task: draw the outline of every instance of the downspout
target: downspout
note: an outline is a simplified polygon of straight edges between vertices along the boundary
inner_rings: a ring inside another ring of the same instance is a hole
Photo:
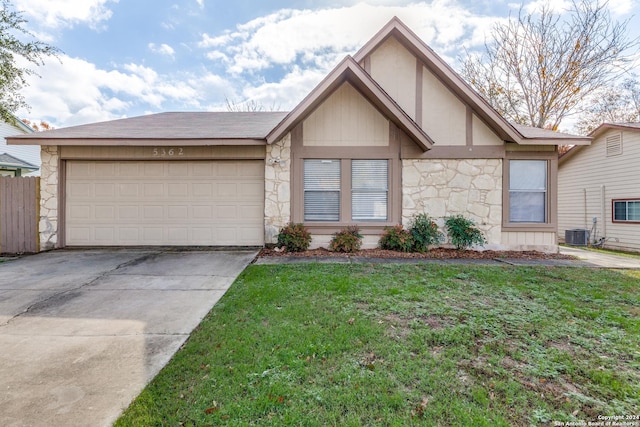
[[[585,188],[583,188],[583,203],[584,223],[584,228],[587,229],[589,228],[587,221],[587,189]]]
[[[602,237],[605,238],[606,236],[606,210],[605,205],[606,207],[605,200],[605,185],[601,185],[600,189],[601,191],[601,215],[602,223],[601,227],[602,231]]]

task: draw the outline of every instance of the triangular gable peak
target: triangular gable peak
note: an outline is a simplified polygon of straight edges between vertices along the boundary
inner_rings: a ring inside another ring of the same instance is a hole
[[[323,104],[329,97],[346,83],[355,89],[382,114],[404,132],[424,151],[429,150],[434,142],[421,128],[351,57],[347,56],[312,92],[271,131],[267,137],[267,143],[270,144],[279,140]]]
[[[421,125],[429,132],[429,111],[423,111],[424,107],[428,108],[431,101],[431,94],[426,94],[429,98],[427,103],[423,90],[425,85],[444,86],[449,93],[449,98],[456,98],[459,105],[452,101],[448,109],[458,110],[458,115],[466,116],[464,109],[468,108],[502,140],[522,144],[527,142],[525,137],[499,114],[479,95],[443,60],[398,18],[394,17],[366,44],[354,55],[354,59],[394,98]],[[394,44],[404,49],[395,49],[395,56],[405,56],[405,58],[392,58],[407,63],[407,54],[417,59],[414,66],[405,66],[395,70],[395,74],[404,73],[404,81],[415,81],[415,88],[395,87],[390,78],[385,78],[384,71],[376,72],[382,62],[391,59]],[[442,142],[432,134],[437,145]]]
[[[570,138],[570,144],[589,144],[590,139],[556,133],[549,131],[542,133],[540,129],[513,125],[504,118],[457,73],[398,18],[394,17],[353,57],[410,115],[420,125],[433,137],[438,144],[442,138],[457,145],[461,142],[456,140],[456,129],[461,133],[460,119],[466,115],[472,122],[472,126],[485,134],[488,129],[503,141],[526,145],[565,145]],[[401,74],[405,83],[415,81],[415,87],[394,87],[393,77],[385,79],[384,71],[378,72],[375,65],[389,60],[389,52],[394,44],[402,48],[396,50],[396,64],[404,63],[404,70],[400,67],[394,68],[390,74],[396,77]],[[438,102],[449,102],[445,109]],[[408,57],[412,58],[415,64],[409,64]],[[440,127],[439,131],[430,127]],[[458,139],[464,138],[460,133]],[[447,119],[450,123],[447,129]]]

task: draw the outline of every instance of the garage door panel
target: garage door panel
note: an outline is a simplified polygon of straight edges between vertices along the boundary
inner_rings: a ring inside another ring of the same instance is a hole
[[[90,197],[92,194],[92,185],[88,183],[78,182],[72,184],[68,186],[67,192],[67,196],[78,197]]]
[[[121,197],[139,197],[140,193],[140,185],[137,183],[118,183],[118,195]]]
[[[161,177],[165,175],[165,162],[146,162],[142,163],[143,167],[143,177]]]
[[[94,214],[96,219],[103,220],[110,220],[112,221],[116,219],[115,210],[114,206],[98,205],[94,206],[95,212]]]
[[[103,177],[103,178],[114,177],[118,176],[116,172],[116,168],[117,164],[110,162],[101,162],[95,164],[94,167],[95,175]]]
[[[260,161],[192,161],[103,162],[67,161],[66,244],[70,246],[87,245],[260,245],[264,242],[263,222],[264,216],[264,163]]]

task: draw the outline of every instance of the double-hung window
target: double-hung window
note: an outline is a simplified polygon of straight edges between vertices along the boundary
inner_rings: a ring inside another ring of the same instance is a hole
[[[509,222],[514,223],[544,223],[548,222],[547,215],[548,210],[547,203],[547,194],[548,190],[547,177],[547,160],[509,160]]]
[[[313,222],[387,222],[389,217],[389,160],[342,159],[343,160],[305,159],[303,176],[304,200],[304,221]]]
[[[304,160],[304,221],[340,221],[341,180],[341,164],[340,160]]]
[[[613,222],[640,222],[640,199],[632,200],[615,200],[612,201],[613,205]]]
[[[353,222],[364,221],[386,221],[388,213],[388,160],[351,160],[351,201],[352,207],[351,214]]]

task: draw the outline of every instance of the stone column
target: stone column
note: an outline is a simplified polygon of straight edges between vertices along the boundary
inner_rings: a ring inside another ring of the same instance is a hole
[[[58,203],[59,197],[58,193],[59,183],[59,146],[41,146],[41,153],[40,205],[39,237],[41,250],[49,250],[57,247],[58,239]]]
[[[271,244],[276,243],[279,230],[289,222],[291,217],[291,198],[290,194],[291,168],[291,137],[289,132],[283,139],[267,146],[265,169],[265,244]]]

